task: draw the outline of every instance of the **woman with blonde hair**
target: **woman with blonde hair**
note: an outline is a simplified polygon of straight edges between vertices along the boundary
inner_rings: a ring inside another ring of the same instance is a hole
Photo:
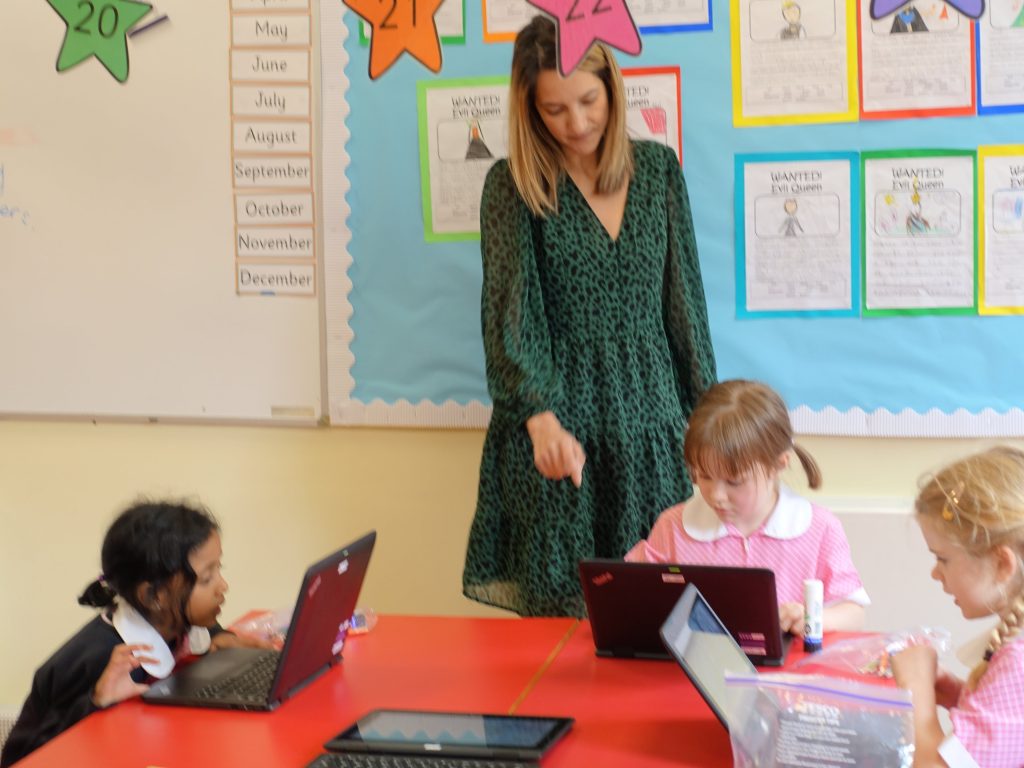
[[[483,451],[477,508],[469,539],[463,583],[467,597],[526,615],[584,615],[576,564],[584,557],[619,557],[649,529],[659,510],[690,494],[680,449],[688,415],[700,394],[715,381],[715,363],[687,194],[676,154],[662,144],[630,140],[626,131],[625,90],[618,66],[608,47],[596,42],[575,71],[563,78],[556,69],[555,23],[538,15],[518,34],[513,53],[509,114],[509,156],[489,171],[481,202],[482,320],[488,384],[494,407]]]

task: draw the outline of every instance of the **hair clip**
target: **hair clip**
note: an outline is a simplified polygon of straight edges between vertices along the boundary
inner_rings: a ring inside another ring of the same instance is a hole
[[[952,501],[955,506],[959,506],[959,500],[958,495],[959,491],[964,487],[962,481],[957,487],[949,491],[949,497]]]
[[[946,499],[942,509],[941,515],[944,520],[952,522],[953,521],[959,522],[962,512],[960,505],[959,495],[963,490],[965,486],[963,481],[958,482],[956,487],[947,491],[936,478],[936,483]]]

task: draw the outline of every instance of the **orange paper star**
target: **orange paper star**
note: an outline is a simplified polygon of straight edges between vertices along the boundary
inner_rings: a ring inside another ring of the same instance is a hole
[[[385,72],[406,51],[433,72],[440,72],[442,61],[441,46],[434,18],[442,0],[343,0],[344,4],[372,26],[369,56],[369,77],[375,79]]]

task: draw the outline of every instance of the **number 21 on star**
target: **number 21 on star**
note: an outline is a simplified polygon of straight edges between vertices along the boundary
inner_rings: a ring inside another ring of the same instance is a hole
[[[385,15],[379,27],[380,31],[391,32],[398,32],[410,27],[415,28],[417,24],[417,0],[379,0],[379,4],[387,8]],[[403,17],[407,8],[410,12],[410,17],[407,21]]]

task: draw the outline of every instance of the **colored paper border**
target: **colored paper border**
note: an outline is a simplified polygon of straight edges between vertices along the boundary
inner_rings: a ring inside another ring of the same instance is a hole
[[[858,152],[813,152],[809,153],[779,153],[739,154],[734,157],[734,185],[735,255],[736,283],[735,287],[736,313],[737,318],[790,317],[858,317],[861,305],[860,289],[861,281],[857,273],[860,262],[860,225],[862,196],[859,189],[860,179],[858,172]],[[846,160],[850,165],[850,267],[851,309],[817,310],[757,310],[751,311],[746,309],[745,254],[745,191],[744,168],[746,164],[765,163]]]
[[[970,316],[978,314],[978,171],[977,152],[973,150],[941,149],[903,149],[901,150],[887,150],[865,151],[861,153],[860,173],[861,177],[861,288],[862,306],[861,310],[863,317],[928,316],[942,315],[949,316]],[[889,158],[934,157],[949,157],[951,156],[971,157],[974,162],[974,242],[973,265],[974,270],[973,303],[971,307],[940,308],[911,308],[869,309],[866,305],[867,288],[866,251],[866,229],[867,225],[866,208],[866,164],[868,160]]]

